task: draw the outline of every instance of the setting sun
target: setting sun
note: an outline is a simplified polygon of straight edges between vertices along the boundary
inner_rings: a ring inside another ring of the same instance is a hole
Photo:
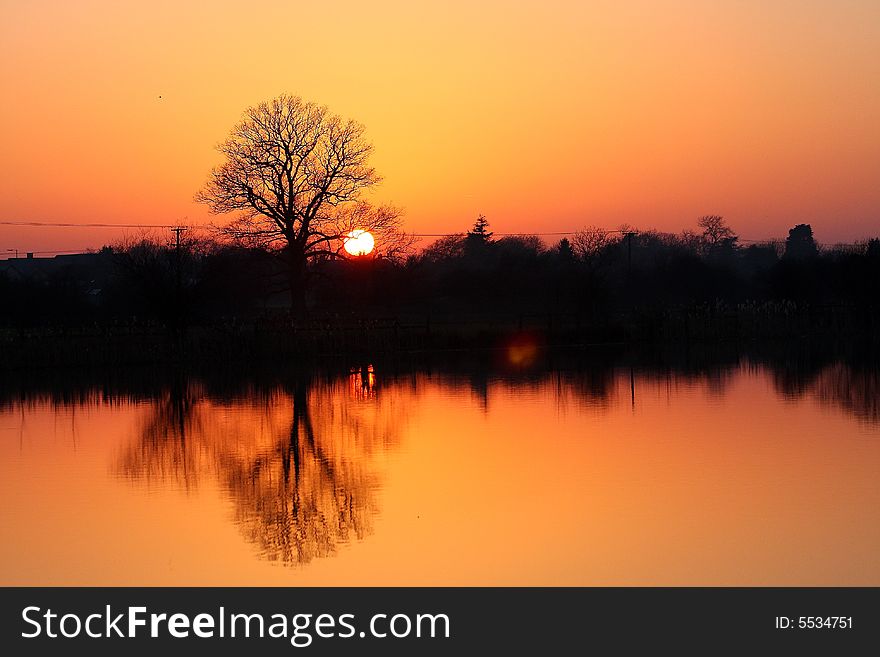
[[[373,251],[375,244],[374,236],[368,231],[357,229],[349,232],[347,237],[344,242],[344,248],[349,255],[358,256],[367,255]]]

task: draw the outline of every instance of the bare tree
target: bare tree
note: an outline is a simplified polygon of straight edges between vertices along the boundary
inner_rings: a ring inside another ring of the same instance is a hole
[[[239,216],[222,230],[234,238],[275,251],[283,257],[288,267],[292,307],[297,311],[304,311],[307,263],[313,257],[344,258],[342,250],[347,233],[354,228],[375,232],[379,243],[383,234],[399,233],[399,211],[389,206],[375,208],[361,199],[361,194],[381,180],[368,161],[373,147],[365,137],[363,125],[330,113],[328,109],[294,96],[283,95],[247,109],[242,119],[218,148],[226,160],[211,172],[207,183],[197,195],[196,200],[207,204],[214,214],[238,212]]]
[[[468,239],[464,233],[444,236],[436,240],[422,250],[420,257],[422,261],[435,263],[460,258],[464,255],[466,239]]]
[[[168,235],[142,230],[134,235],[128,235],[112,244],[110,251],[119,281],[125,282],[124,295],[126,304],[135,303],[143,311],[157,315],[179,327],[193,304],[193,295],[204,273],[205,260],[215,250],[216,245],[192,226],[180,235],[179,241],[168,242]]]
[[[595,227],[587,227],[575,233],[572,239],[571,245],[574,252],[587,266],[590,271],[595,271],[607,262],[609,248],[620,239],[617,235],[603,229]]]
[[[737,236],[733,231],[726,223],[723,217],[718,215],[708,215],[698,218],[698,226],[703,229],[702,237],[707,246],[710,251],[724,244],[732,244],[737,240]]]

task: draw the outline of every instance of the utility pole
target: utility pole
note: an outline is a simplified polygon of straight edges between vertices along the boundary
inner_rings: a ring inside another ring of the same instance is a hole
[[[176,251],[179,255],[181,243],[180,240],[181,233],[187,230],[187,228],[183,226],[176,226],[171,228],[171,231],[175,233],[176,243]]]
[[[176,226],[171,228],[171,231],[175,233],[175,250],[176,278],[178,293],[181,286],[181,233],[187,230],[187,228],[183,226]]]
[[[627,278],[629,279],[631,274],[632,258],[632,238],[635,232],[631,231],[627,231],[625,234],[627,239]]]
[[[180,324],[181,310],[181,292],[182,284],[181,261],[181,233],[188,229],[183,226],[175,226],[170,229],[175,235],[175,307],[178,325]]]

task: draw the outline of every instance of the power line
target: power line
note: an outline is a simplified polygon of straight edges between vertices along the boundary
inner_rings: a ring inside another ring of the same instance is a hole
[[[574,234],[578,231],[541,232],[530,232],[510,233],[494,232],[493,230],[493,235],[504,236],[546,236],[569,235]],[[416,233],[410,234],[414,237],[446,237],[461,236],[466,234],[466,232],[459,232],[455,233]],[[604,231],[607,232],[621,232],[619,231]]]
[[[64,250],[53,250],[31,251],[28,253],[39,254],[77,254],[98,253],[94,251],[78,249],[68,249]]]
[[[497,232],[493,231],[493,235],[505,237],[526,236],[559,236],[574,235],[581,231],[575,230],[570,231],[540,232]],[[412,237],[452,237],[466,235],[466,232],[444,233],[412,233]],[[624,234],[631,232],[636,233],[640,231],[632,230],[610,229],[596,231],[605,234],[619,233]]]
[[[0,221],[0,225],[31,227],[63,227],[74,228],[95,227],[118,228],[159,228],[176,229],[180,224],[121,224],[99,223],[73,223],[18,221]],[[579,231],[571,231],[541,232],[499,232],[493,233],[500,236],[556,236],[573,235]],[[463,232],[456,233],[425,233],[413,234],[414,237],[445,237],[466,234]],[[620,233],[627,231],[615,230],[606,230],[605,233]]]
[[[23,256],[25,254],[53,256],[60,255],[88,255],[92,254],[96,255],[100,251],[93,249],[75,249],[53,250],[40,250],[30,251],[19,249],[14,257],[16,259],[24,259]],[[8,252],[17,251],[14,249],[7,249]]]
[[[174,228],[175,224],[162,225],[154,224],[121,224],[99,223],[71,223],[49,222],[21,221],[0,221],[0,225],[34,227],[68,227],[73,228],[96,227],[119,228]]]

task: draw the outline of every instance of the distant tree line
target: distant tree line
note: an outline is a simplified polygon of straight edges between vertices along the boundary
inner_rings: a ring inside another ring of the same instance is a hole
[[[721,216],[700,217],[697,230],[674,234],[623,226],[613,232],[590,227],[549,245],[534,235],[494,236],[482,215],[469,231],[440,238],[419,252],[403,248],[351,259],[317,258],[309,261],[307,293],[298,312],[321,318],[369,317],[470,319],[545,314],[576,316],[586,323],[623,321],[631,315],[682,310],[701,304],[770,302],[874,308],[880,295],[880,239],[853,246],[820,249],[808,224],[793,226],[786,241],[743,244]],[[289,267],[272,250],[218,236],[200,236],[191,231],[183,234],[180,243],[145,235],[86,255],[47,259],[12,259],[0,263],[0,306],[5,327],[150,324],[167,327],[246,322],[269,316],[283,316],[291,311]]]

